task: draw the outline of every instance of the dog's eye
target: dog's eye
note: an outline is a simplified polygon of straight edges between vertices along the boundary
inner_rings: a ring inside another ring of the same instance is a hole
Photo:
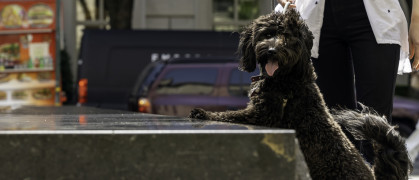
[[[271,38],[272,36],[272,34],[266,34],[266,37]]]

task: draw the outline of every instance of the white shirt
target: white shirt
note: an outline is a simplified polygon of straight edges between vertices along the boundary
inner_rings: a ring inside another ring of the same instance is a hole
[[[398,70],[398,74],[407,73],[412,72],[410,61],[408,58],[409,51],[408,36],[408,27],[406,18],[398,1],[399,0],[364,0],[364,3],[369,20],[375,37],[378,44],[397,44],[401,46],[400,54],[400,58]],[[320,33],[323,22],[324,9],[326,0],[296,0],[295,4],[302,17],[312,32],[314,37],[313,43],[313,47],[311,51],[312,57],[316,58],[318,57]],[[282,6],[278,4],[275,10],[277,12],[282,11]]]

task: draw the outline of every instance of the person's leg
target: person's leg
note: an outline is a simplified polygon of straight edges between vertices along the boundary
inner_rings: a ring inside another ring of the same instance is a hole
[[[362,6],[357,9],[362,9],[364,10],[355,12],[346,18],[347,21],[352,23],[344,28],[346,40],[349,44],[352,57],[355,75],[356,93],[357,101],[367,106],[371,107],[381,115],[385,115],[389,122],[391,123],[391,114],[393,106],[393,98],[395,89],[395,85],[400,55],[400,46],[396,44],[377,44],[375,37],[370,24],[363,3]]]
[[[395,44],[378,44],[374,41],[363,41],[354,43],[351,48],[354,62],[357,101],[367,106],[371,107],[381,115],[385,115],[388,120],[391,124],[391,115],[393,107],[393,100],[398,66],[400,54],[400,46]]]
[[[325,33],[327,31],[323,31],[322,37],[320,40],[320,51],[318,59],[313,59],[313,65],[315,66],[315,70],[318,76],[317,83],[319,87],[327,106],[330,108],[343,108],[356,109],[357,105],[356,104],[352,58],[348,47],[344,41]],[[372,146],[370,142],[356,140],[346,129],[342,128],[345,134],[360,152],[367,161],[372,164],[374,156]]]
[[[400,46],[387,44],[383,45],[378,45],[375,40],[372,30],[370,33],[359,34],[351,41],[350,46],[354,68],[356,93],[357,101],[367,106],[372,108],[381,115],[385,115],[391,124],[391,115],[393,99],[398,62]],[[357,145],[355,142],[356,146],[360,146],[360,151],[369,163],[373,163],[374,153],[371,142],[367,141],[361,141],[361,144]]]
[[[323,28],[320,40],[319,59],[313,61],[319,77],[317,82],[328,106],[333,108],[337,106],[352,109],[357,109],[357,102],[355,94],[355,82],[353,59],[353,54],[349,47],[352,33],[347,31],[348,27],[356,33],[362,33],[367,32],[371,29],[365,9],[362,0],[346,1],[340,1],[328,0],[326,3]],[[368,162],[373,164],[374,155],[372,145],[369,141],[362,141],[356,140],[349,132],[344,131],[347,136]]]
[[[386,115],[391,123],[391,114],[394,90],[399,56],[400,56],[399,51],[400,47],[397,45],[391,45],[387,44],[383,45],[378,45],[372,30],[363,2],[358,0],[356,1],[348,1],[346,5],[348,11],[343,13],[348,14],[338,22],[344,22],[339,25],[343,28],[343,32],[346,42],[349,44],[351,57],[355,74],[356,101],[372,108],[382,115]],[[360,145],[360,151],[369,163],[373,163],[374,155],[372,144],[368,141],[361,141]]]
[[[342,31],[338,24],[339,20],[335,11],[336,1],[326,1],[323,24],[321,31],[319,49],[319,56],[317,59],[313,59],[313,64],[318,77],[316,82],[319,87],[327,106],[330,108],[343,108],[356,109],[356,104],[353,68],[349,52],[349,48],[342,35]]]
[[[349,50],[345,43],[337,41],[327,41],[323,39],[320,42],[319,59],[313,59],[313,64],[318,77],[316,82],[319,87],[327,106],[330,108],[335,108],[342,109],[340,108],[356,109],[356,101],[355,94],[354,81],[353,68],[349,53]]]

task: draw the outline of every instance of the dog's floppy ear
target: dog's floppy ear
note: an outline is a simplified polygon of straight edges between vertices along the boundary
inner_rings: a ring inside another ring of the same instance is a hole
[[[305,44],[308,50],[311,50],[313,46],[313,41],[314,37],[312,33],[309,29],[306,24],[303,24],[301,29],[302,34],[303,32],[303,37],[305,41]]]
[[[252,72],[256,69],[256,55],[254,49],[253,42],[252,44],[253,38],[253,29],[254,23],[252,23],[244,28],[240,35],[239,47],[238,51],[241,56],[239,64],[239,69],[243,71]]]
[[[302,37],[304,40],[305,45],[308,50],[311,50],[313,46],[313,41],[314,37],[312,33],[309,29],[305,22],[304,21],[300,16],[298,12],[295,13],[298,13],[299,18],[298,22],[299,32],[300,32]]]
[[[290,9],[290,10],[286,12],[287,16],[284,23],[285,24],[290,27],[295,27],[291,29],[296,33],[294,34],[299,34],[304,41],[304,44],[308,50],[311,50],[313,46],[313,40],[314,38],[312,33],[309,29],[305,22],[300,15],[300,14],[297,10],[293,9]]]

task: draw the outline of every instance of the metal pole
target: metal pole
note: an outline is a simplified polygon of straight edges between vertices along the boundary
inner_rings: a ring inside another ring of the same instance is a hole
[[[276,6],[277,2],[277,0],[272,0],[272,5],[271,3],[272,7],[272,10],[274,10]]]
[[[55,20],[56,18],[55,41],[56,46],[55,63],[55,76],[56,80],[55,91],[55,106],[60,106],[61,104],[60,96],[61,88],[61,74],[60,67],[61,55],[60,57],[61,47],[60,31],[61,23],[61,2],[60,0],[56,0],[56,15]]]
[[[238,22],[239,18],[238,15],[239,17],[239,9],[238,11],[239,5],[239,1],[238,0],[234,0],[234,21],[235,23]]]
[[[99,0],[99,21],[101,22],[105,22],[104,15],[104,0]],[[104,29],[106,25],[102,25],[101,24],[100,29]]]
[[[146,24],[147,16],[146,18],[147,14],[146,10],[147,8],[147,4],[146,0],[141,0],[141,14],[140,25],[141,29],[146,29],[147,27],[147,22]]]

